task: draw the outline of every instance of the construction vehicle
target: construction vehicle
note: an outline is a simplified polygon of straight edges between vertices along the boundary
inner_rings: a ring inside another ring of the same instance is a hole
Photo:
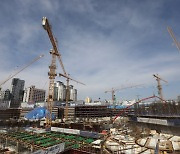
[[[0,82],[0,87],[4,84],[11,79],[21,72],[25,69],[31,65],[35,62],[37,61],[45,55],[41,55],[39,56],[34,59],[29,63],[19,70],[15,72],[15,73],[11,75],[1,83]],[[1,89],[2,88],[0,88],[0,89]]]
[[[160,82],[160,80],[165,81],[163,82],[169,83],[167,81],[163,79],[157,74],[155,75],[154,73],[153,76],[154,78],[155,76],[157,83],[158,94],[162,101],[163,99],[164,101],[162,91],[162,86]]]
[[[180,51],[180,42],[178,42],[171,28],[169,27],[167,27],[167,29],[175,44],[178,50]]]
[[[76,82],[82,84],[82,83],[75,80],[69,77],[69,75],[66,71],[63,64],[60,52],[58,50],[57,41],[52,32],[51,27],[47,18],[45,17],[43,17],[42,20],[42,24],[43,28],[47,31],[49,38],[53,47],[53,51],[52,49],[50,53],[52,55],[51,64],[49,67],[50,70],[48,74],[49,76],[49,89],[47,103],[48,104],[47,107],[50,115],[47,115],[46,120],[46,125],[47,129],[51,127],[52,119],[51,121],[52,109],[52,105],[54,97],[54,80],[57,75],[56,72],[56,57],[57,57],[63,71],[63,72],[64,73],[59,75],[67,78],[66,95],[66,100],[65,115],[65,119],[67,119],[68,111],[68,105],[69,87],[69,80],[75,81]]]

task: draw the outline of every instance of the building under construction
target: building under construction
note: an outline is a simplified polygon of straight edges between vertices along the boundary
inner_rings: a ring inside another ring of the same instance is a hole
[[[15,86],[13,90],[14,93],[12,103],[8,108],[0,111],[1,126],[0,133],[0,153],[31,153],[35,154],[44,153],[113,153],[174,153],[180,153],[180,135],[179,131],[180,125],[180,102],[166,102],[163,97],[161,81],[167,82],[157,74],[152,75],[156,78],[159,96],[152,96],[136,101],[135,102],[125,106],[116,104],[115,96],[115,92],[121,89],[133,88],[139,86],[139,85],[125,87],[104,91],[112,93],[112,104],[74,104],[73,106],[69,99],[76,101],[77,99],[77,92],[74,88],[74,97],[70,98],[70,93],[73,88],[69,84],[70,80],[83,85],[85,84],[71,78],[65,69],[58,47],[57,41],[52,32],[52,27],[46,17],[43,17],[42,22],[42,26],[47,33],[53,49],[50,50],[51,60],[48,74],[49,82],[47,101],[43,103],[46,108],[43,114],[46,115],[42,118],[36,118],[41,113],[37,112],[32,113],[32,119],[24,119],[25,115],[35,109],[28,107],[20,108],[20,103],[22,99],[17,95]],[[55,84],[55,79],[57,75],[62,77],[67,80],[66,86],[59,82]],[[43,56],[40,56],[27,65],[15,74],[3,82],[3,84],[15,75],[23,70]],[[56,73],[56,60],[57,58],[64,73]],[[19,84],[20,90],[24,86],[24,82],[17,79],[13,80],[13,85]],[[63,100],[59,100],[57,89],[63,86],[62,92],[67,91],[62,95]],[[146,103],[146,101],[154,98],[158,98],[158,102],[156,100]],[[60,105],[54,101],[66,101]],[[56,120],[53,119],[52,115],[56,116]],[[35,87],[32,87],[28,90],[35,89]],[[27,100],[29,101],[29,96],[27,96]],[[45,94],[43,90],[43,97]]]

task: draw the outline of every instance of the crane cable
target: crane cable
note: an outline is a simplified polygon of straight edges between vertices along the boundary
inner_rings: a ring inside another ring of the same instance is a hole
[[[0,86],[1,86],[11,79],[12,78],[21,72],[35,62],[44,56],[43,54],[34,59],[24,67],[15,73],[15,74],[9,76],[11,77],[9,77],[4,81],[0,84]]]

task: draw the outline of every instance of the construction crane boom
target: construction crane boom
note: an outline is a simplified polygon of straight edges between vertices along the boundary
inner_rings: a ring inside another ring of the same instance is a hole
[[[115,89],[113,87],[112,90],[109,90],[105,91],[105,93],[110,92],[112,93],[112,102],[114,102],[115,98],[115,92],[118,91],[122,90],[136,87],[141,86],[144,84],[139,84],[141,85],[137,85],[129,86]]]
[[[54,36],[53,35],[50,24],[49,23],[47,18],[45,17],[43,17],[42,21],[42,25],[45,30],[47,31],[49,38],[51,42],[56,55],[57,55],[59,61],[64,74],[67,75],[67,74],[64,67],[62,60],[61,55],[58,50],[57,43],[57,42]]]
[[[153,75],[156,79],[157,83],[157,87],[159,96],[161,99],[161,100],[165,100],[163,98],[162,90],[162,86],[160,82],[160,80],[165,81],[163,82],[169,83],[167,81],[163,79],[157,74],[158,75],[153,74]]]
[[[68,79],[73,81],[79,84],[86,85],[83,83],[73,79],[70,77],[61,73],[59,73],[59,76],[61,76]]]
[[[157,73],[157,75],[153,74],[154,77],[159,79],[167,83],[169,82],[159,77]]]
[[[14,74],[9,76],[6,80],[1,83],[0,86],[1,86],[11,79],[12,78],[24,70],[35,62],[37,61],[45,55],[41,55],[39,56],[34,59],[29,63],[25,66],[19,70]]]
[[[167,29],[175,44],[179,51],[180,51],[180,44],[177,40],[174,34],[172,29],[169,27],[167,27]]]

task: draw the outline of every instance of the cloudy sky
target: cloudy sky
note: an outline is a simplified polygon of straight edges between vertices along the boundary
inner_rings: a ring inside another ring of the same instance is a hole
[[[157,73],[164,79],[168,81],[168,84],[163,83],[163,94],[166,99],[175,98],[180,94],[180,53],[174,44],[167,30],[167,26],[171,26],[178,40],[180,40],[180,0],[173,0],[97,0],[56,0],[52,1],[48,0],[1,0],[0,11],[0,26],[1,30],[0,39],[0,82],[4,81],[7,77],[31,61],[39,55],[44,54],[45,56],[22,72],[15,77],[25,80],[25,87],[35,84],[37,88],[48,89],[48,67],[51,60],[49,51],[52,47],[47,34],[41,24],[42,17],[46,16],[52,26],[52,30],[58,41],[59,50],[62,56],[65,69],[73,78],[87,84],[85,86],[71,82],[78,91],[78,98],[83,99],[88,96],[96,100],[99,98],[103,99],[111,99],[111,93],[104,93],[104,91],[133,85],[144,84],[143,87],[121,90],[116,92],[116,97],[120,100],[137,98],[137,94],[141,97],[151,96],[153,93],[157,94],[156,81],[152,75]],[[11,80],[2,86],[3,89],[10,88]],[[63,72],[58,62],[58,66],[57,73]],[[65,82],[65,79],[56,77],[56,79]]]

